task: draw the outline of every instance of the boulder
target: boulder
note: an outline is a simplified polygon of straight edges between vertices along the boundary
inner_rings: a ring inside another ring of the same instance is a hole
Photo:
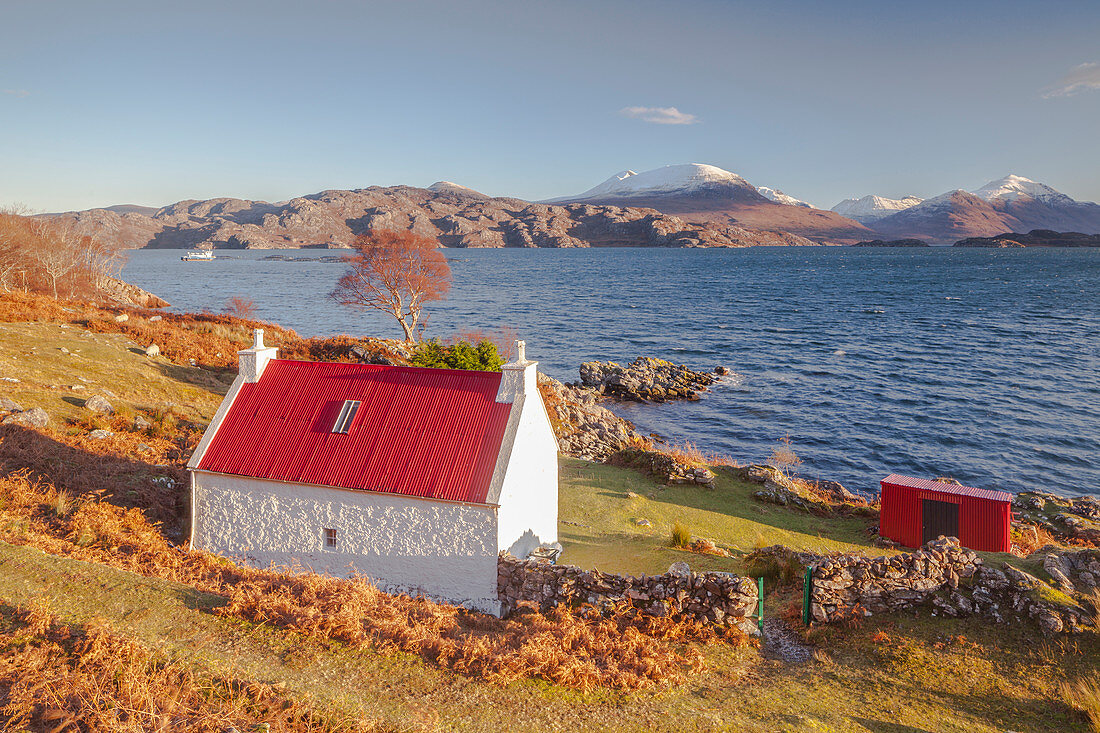
[[[22,412],[11,414],[3,419],[2,424],[18,425],[40,429],[46,427],[49,421],[49,415],[41,408],[35,407]]]
[[[114,408],[106,398],[97,394],[88,398],[83,405],[84,409],[102,414],[110,415],[114,413]]]
[[[145,350],[145,354],[150,357],[155,357],[160,355],[161,351],[159,347],[156,343],[151,343]]]
[[[115,322],[120,323],[126,322],[129,320],[129,316],[126,314],[119,314],[114,317]]]
[[[23,410],[20,404],[6,397],[0,397],[0,412],[22,412]]]
[[[114,436],[114,432],[104,429],[96,429],[88,433],[88,438],[95,440],[101,440],[110,438]]]
[[[678,561],[671,564],[668,571],[668,574],[676,577],[685,578],[690,577],[691,573],[688,563],[682,561]]]

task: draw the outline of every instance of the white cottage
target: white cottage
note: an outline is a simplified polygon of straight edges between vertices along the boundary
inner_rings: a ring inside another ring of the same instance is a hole
[[[498,373],[361,364],[308,362],[277,359],[277,348],[264,346],[260,329],[251,348],[239,352],[241,369],[188,464],[192,489],[192,547],[242,559],[255,566],[298,564],[332,576],[364,575],[384,589],[420,593],[491,613],[498,613],[496,555],[504,549],[519,557],[557,539],[557,443],[536,383],[537,362],[526,361],[523,341],[517,342],[517,358]]]

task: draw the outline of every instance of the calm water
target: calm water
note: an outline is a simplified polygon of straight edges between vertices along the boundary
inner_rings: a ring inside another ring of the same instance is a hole
[[[446,335],[463,329],[513,327],[528,343],[528,354],[553,376],[572,382],[582,361],[657,356],[706,370],[723,363],[741,375],[695,403],[616,407],[641,429],[747,461],[766,460],[780,437],[789,434],[809,476],[833,478],[856,490],[877,491],[877,481],[890,472],[952,476],[971,485],[1015,491],[1038,487],[1067,495],[1100,492],[1100,250],[754,248],[735,250],[448,250],[455,281],[448,300],[432,308],[429,335]],[[164,297],[178,310],[218,310],[232,294],[253,298],[260,316],[309,336],[340,333],[399,336],[399,329],[383,316],[346,310],[325,297],[344,268],[334,263],[260,261],[268,252],[236,252],[214,262],[180,262],[180,251],[134,251],[123,277]],[[330,253],[290,251],[289,256],[317,258]]]

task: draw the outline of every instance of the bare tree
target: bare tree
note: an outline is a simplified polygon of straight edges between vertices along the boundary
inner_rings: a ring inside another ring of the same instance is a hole
[[[55,300],[59,297],[58,285],[61,280],[75,270],[80,263],[76,246],[79,239],[69,225],[62,225],[42,219],[30,219],[38,241],[36,257],[50,282]]]
[[[407,231],[372,231],[356,238],[355,246],[356,253],[344,258],[350,267],[330,295],[337,303],[357,308],[377,310],[391,314],[398,320],[404,332],[406,341],[413,342],[420,336],[416,326],[421,322],[424,303],[442,300],[449,290],[451,281],[450,269],[434,238]]]
[[[228,298],[225,302],[223,308],[223,313],[243,319],[249,320],[255,318],[257,309],[253,300],[243,296],[238,295]]]

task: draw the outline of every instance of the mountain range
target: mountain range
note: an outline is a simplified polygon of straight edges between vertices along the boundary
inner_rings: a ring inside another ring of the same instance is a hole
[[[493,197],[445,180],[424,188],[401,186],[325,191],[277,203],[229,198],[183,201],[158,209],[129,204],[49,215],[70,222],[80,234],[93,235],[124,247],[238,248],[348,247],[357,235],[373,228],[410,229],[436,238],[449,247],[716,246],[801,245],[909,238],[943,245],[968,238],[1027,232],[1035,229],[1100,233],[1100,204],[1078,201],[1044,184],[1011,174],[972,191],[955,190],[927,199],[911,196],[895,199],[873,195],[843,201],[825,211],[776,189],[752,184],[735,173],[705,164],[682,164],[637,173],[626,169],[582,193],[534,203],[516,198]]]
[[[738,175],[707,164],[671,165],[641,173],[627,170],[580,194],[558,198],[553,201],[645,206],[693,220],[724,222],[786,230],[820,241],[851,243],[853,236],[865,240],[872,234],[895,238],[914,238],[945,245],[967,237],[987,237],[1009,232],[1026,232],[1036,229],[1100,233],[1100,204],[1077,201],[1044,184],[1014,174],[991,182],[971,192],[955,190],[927,199],[911,196],[895,199],[873,195],[842,201],[826,212],[807,203],[769,187],[756,187]]]
[[[71,224],[78,234],[93,236],[123,248],[254,248],[349,247],[357,235],[372,229],[409,230],[436,238],[446,247],[574,247],[609,246],[732,247],[816,244],[811,240],[785,232],[754,229],[731,223],[693,222],[648,208],[582,204],[549,205],[510,198],[493,198],[458,184],[442,181],[425,188],[400,186],[345,190],[328,190],[278,203],[230,198],[182,201],[156,210],[128,205],[46,215]]]

